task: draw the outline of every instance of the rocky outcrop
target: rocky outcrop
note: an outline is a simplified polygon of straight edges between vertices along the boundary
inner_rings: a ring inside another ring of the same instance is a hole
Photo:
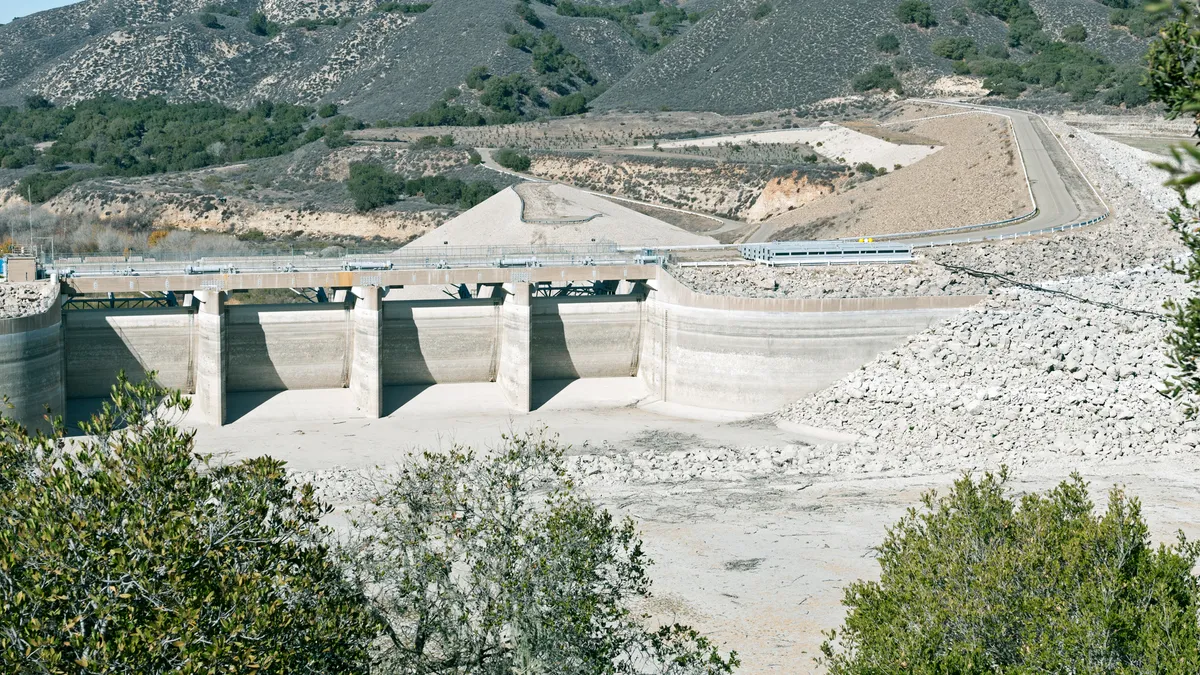
[[[748,222],[759,222],[813,202],[834,192],[834,184],[811,181],[808,176],[794,172],[786,176],[776,177],[768,181],[763,190],[745,215]]]

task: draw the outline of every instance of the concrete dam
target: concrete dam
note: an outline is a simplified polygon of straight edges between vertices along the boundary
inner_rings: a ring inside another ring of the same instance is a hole
[[[529,280],[496,283],[494,297],[438,300],[384,300],[388,284],[350,286],[343,301],[317,304],[243,305],[226,303],[233,281],[221,290],[200,282],[184,305],[170,308],[64,309],[60,301],[42,314],[0,321],[0,391],[13,406],[5,413],[30,426],[40,426],[45,406],[61,414],[68,399],[104,398],[122,370],[133,380],[155,370],[160,384],[192,394],[194,411],[208,424],[225,424],[227,393],[348,387],[362,416],[381,417],[386,387],[468,382],[497,382],[514,414],[531,410],[533,382],[585,378],[638,378],[657,400],[689,406],[744,412],[769,412],[828,385],[927,326],[981,300],[978,296],[796,299],[710,296],[690,291],[658,266],[632,266],[609,275],[622,282],[616,295],[540,297]],[[431,274],[425,283],[443,284],[450,278]],[[562,276],[547,268],[539,276]]]

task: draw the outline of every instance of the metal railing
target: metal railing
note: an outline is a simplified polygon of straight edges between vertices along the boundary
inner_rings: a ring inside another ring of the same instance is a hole
[[[302,254],[270,254],[243,256],[207,256],[196,258],[177,256],[170,260],[137,255],[117,256],[102,255],[59,259],[45,266],[45,270],[62,278],[83,277],[197,275],[259,273],[276,273],[283,274],[317,272],[484,268],[512,268],[646,264],[661,264],[663,255],[650,249],[620,250],[614,243],[580,245],[433,247],[405,248],[384,252],[354,253],[338,257],[324,257]]]
[[[1089,226],[1109,218],[1108,212],[1094,218],[1084,221],[1034,230],[1012,233],[1008,233],[972,238],[972,237],[957,239],[928,242],[913,243],[912,248],[931,248],[937,246],[942,246],[990,241],[998,241],[1061,232]]]

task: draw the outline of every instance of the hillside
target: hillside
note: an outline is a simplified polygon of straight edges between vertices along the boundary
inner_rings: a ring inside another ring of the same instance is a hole
[[[950,16],[987,5],[988,0],[931,0],[936,27],[902,24],[896,15],[897,0],[863,0],[853,3],[804,0],[594,0],[572,4],[561,0],[431,0],[417,6],[368,0],[235,0],[216,7],[206,0],[87,0],[36,14],[0,27],[0,105],[17,103],[35,93],[62,105],[106,94],[130,97],[161,95],[172,101],[215,101],[242,108],[265,99],[309,105],[336,102],[343,111],[365,121],[398,120],[428,108],[452,88],[474,96],[463,84],[473,67],[485,66],[494,77],[520,73],[534,81],[548,101],[577,89],[592,98],[592,109],[689,110],[740,113],[799,106],[851,93],[853,78],[875,65],[888,64],[910,94],[954,70],[955,64],[930,52],[934,40],[969,36],[981,48],[1005,43],[1007,24],[981,10],[962,14],[962,22]],[[1147,41],[1110,24],[1111,7],[1096,0],[1025,0],[1052,40],[1073,23],[1087,28],[1082,46],[1106,57],[1116,66],[1135,63]],[[549,33],[561,42],[561,56],[576,59],[586,76],[572,82],[575,71],[556,75],[539,69],[536,41]],[[875,41],[884,34],[897,36],[899,48],[882,53]],[[248,23],[256,11],[272,24],[256,33]],[[525,48],[511,45],[518,32],[531,40]],[[1016,53],[1013,64],[1028,56]]]

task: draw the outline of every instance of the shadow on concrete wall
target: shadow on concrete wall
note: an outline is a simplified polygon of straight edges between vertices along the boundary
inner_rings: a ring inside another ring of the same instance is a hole
[[[414,399],[433,385],[430,384],[386,386],[383,391],[383,402],[382,415],[386,417],[396,412],[403,406]]]
[[[553,313],[536,314],[532,326],[533,334],[531,338],[533,369],[531,387],[531,409],[537,410],[551,400],[572,382],[580,377],[567,345],[564,324],[555,304]]]
[[[416,393],[436,382],[421,346],[421,330],[414,320],[412,303],[385,303],[385,316],[382,333],[381,354],[383,361],[383,381],[385,385],[384,414],[390,414],[396,408],[389,408],[387,389],[401,390],[418,387]],[[414,392],[395,406],[402,405],[416,395]],[[402,394],[394,394],[392,399],[396,399]]]
[[[256,315],[255,321],[235,324],[231,322],[226,325],[226,423],[233,423],[284,391],[286,387],[268,352],[266,335]]]

